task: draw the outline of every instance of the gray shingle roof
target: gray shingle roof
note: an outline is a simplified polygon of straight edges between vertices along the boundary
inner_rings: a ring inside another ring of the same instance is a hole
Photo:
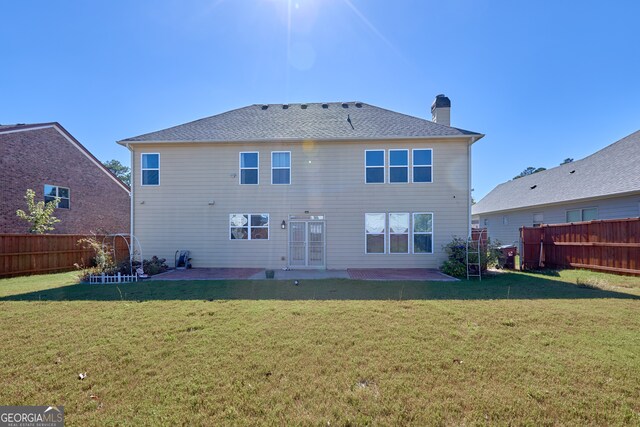
[[[474,215],[577,200],[634,192],[640,192],[640,130],[585,158],[528,176],[503,183],[496,187],[473,207]]]
[[[364,103],[356,102],[347,103],[328,103],[252,105],[155,132],[125,139],[119,142],[178,142],[280,140],[287,139],[297,140],[308,139],[318,140],[327,139],[358,139],[471,136],[480,134],[439,124],[423,119],[395,112]]]

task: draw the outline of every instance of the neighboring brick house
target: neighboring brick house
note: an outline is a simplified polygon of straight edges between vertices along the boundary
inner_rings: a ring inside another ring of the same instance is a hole
[[[26,208],[24,197],[27,189],[34,189],[37,201],[50,200],[50,196],[57,195],[61,200],[54,214],[60,221],[52,232],[58,234],[83,234],[92,232],[129,233],[130,203],[129,188],[104,167],[96,158],[57,122],[50,123],[9,125],[0,126],[0,221],[0,233],[26,233],[29,227],[27,222],[17,217],[16,210]]]

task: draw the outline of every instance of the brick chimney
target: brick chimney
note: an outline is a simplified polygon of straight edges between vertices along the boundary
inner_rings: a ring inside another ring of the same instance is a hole
[[[451,103],[450,99],[443,94],[440,94],[436,96],[431,107],[432,121],[439,124],[450,126],[450,111]]]

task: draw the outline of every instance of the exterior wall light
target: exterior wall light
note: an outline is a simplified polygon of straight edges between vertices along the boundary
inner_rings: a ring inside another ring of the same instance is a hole
[[[286,229],[286,223],[284,219],[281,224],[281,229],[284,229],[282,230]]]

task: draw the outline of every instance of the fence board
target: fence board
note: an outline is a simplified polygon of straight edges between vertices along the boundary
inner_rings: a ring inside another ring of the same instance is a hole
[[[88,235],[46,235],[24,234],[0,234],[0,277],[6,277],[76,270],[75,264],[90,266],[92,259],[95,255],[94,251],[77,242]],[[114,238],[110,236],[97,235],[97,239],[115,247],[117,261],[128,259],[129,253],[127,241],[120,237]]]
[[[534,269],[543,267],[552,268],[580,268],[634,275],[640,275],[640,217],[614,220],[603,220],[551,225],[544,225],[540,227],[524,227],[520,229],[522,245],[522,261],[524,269]]]

